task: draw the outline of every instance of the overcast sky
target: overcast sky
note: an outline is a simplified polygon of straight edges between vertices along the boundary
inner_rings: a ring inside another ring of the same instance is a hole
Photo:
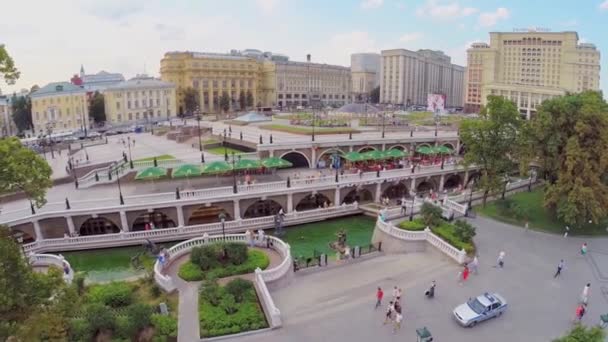
[[[529,27],[546,27],[555,31],[576,30],[583,41],[595,43],[603,52],[602,89],[608,94],[608,34],[608,0],[508,0],[224,0],[220,1],[194,0],[50,0],[2,0],[0,26],[0,42],[5,44],[21,72],[21,78],[15,86],[0,85],[4,94],[37,84],[41,86],[54,81],[67,81],[83,64],[88,74],[103,70],[122,73],[128,78],[144,71],[158,77],[160,60],[165,52],[177,50],[224,52],[234,49],[255,48],[289,55],[292,60],[305,60],[306,53],[311,53],[314,61],[348,66],[351,52],[378,52],[382,49],[395,48],[417,49],[422,48],[441,49],[453,58],[453,62],[465,65],[466,47],[475,41],[488,41],[488,31],[510,31],[514,28]]]

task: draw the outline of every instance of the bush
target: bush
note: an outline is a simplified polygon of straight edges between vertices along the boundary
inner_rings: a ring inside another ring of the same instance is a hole
[[[84,319],[72,319],[69,323],[69,341],[88,341],[92,339],[92,336],[90,332],[89,325],[88,321]]]
[[[225,249],[226,253],[227,261],[234,265],[238,265],[242,264],[247,261],[248,257],[248,250],[247,245],[239,243],[225,243],[218,246],[222,249]]]
[[[565,336],[558,339],[553,340],[553,342],[579,342],[583,341],[588,342],[603,342],[606,334],[602,328],[598,326],[590,327],[586,327],[580,324],[576,324],[576,325],[573,329],[569,331],[568,335]]]
[[[203,270],[207,270],[211,268],[219,266],[220,254],[220,250],[218,250],[218,244],[212,244],[193,248],[190,255],[190,259],[192,263],[199,266]]]
[[[83,295],[85,290],[85,274],[81,272],[77,272],[74,276],[73,282],[77,291],[78,295]]]
[[[399,227],[402,229],[412,231],[421,231],[425,229],[426,225],[420,219],[416,219],[412,221],[404,221],[399,224]]]
[[[156,314],[151,315],[151,322],[155,329],[155,336],[163,338],[173,337],[177,337],[177,333],[178,329],[177,320],[173,317],[166,315]]]
[[[88,323],[89,336],[96,336],[98,332],[103,331],[113,331],[116,326],[116,322],[114,313],[106,306],[100,303],[93,303],[88,306],[85,310],[85,319]]]
[[[454,224],[454,233],[456,237],[465,242],[469,243],[471,242],[473,237],[476,235],[476,231],[474,226],[463,220],[457,220]]]
[[[236,275],[245,274],[254,272],[256,268],[266,269],[270,263],[268,256],[264,252],[256,250],[248,250],[248,257],[246,262],[242,264],[238,265],[229,265],[222,267],[215,268],[207,272],[206,277],[221,278],[229,276]]]
[[[114,308],[126,306],[130,305],[132,301],[132,294],[133,290],[131,286],[124,282],[111,282],[113,283],[91,286],[89,289],[89,300],[94,303],[100,303]]]
[[[421,217],[422,215],[422,222],[427,226],[433,227],[439,225],[442,220],[442,216],[443,212],[441,208],[432,204],[425,202],[421,207],[420,212]]]
[[[199,266],[190,261],[188,261],[181,265],[178,271],[178,276],[186,281],[198,281],[203,280],[204,276],[203,272]]]
[[[446,242],[454,247],[459,250],[464,249],[467,254],[472,254],[475,250],[474,246],[470,243],[465,242],[458,238],[454,233],[455,229],[454,225],[445,222],[436,227],[431,230]]]
[[[221,299],[223,294],[222,290],[216,282],[210,282],[204,286],[200,289],[201,298],[207,301],[212,305],[215,306],[219,305]]]
[[[233,295],[229,294],[223,294],[225,295],[221,298],[219,306],[224,310],[226,314],[231,315],[237,312],[238,310],[237,304],[235,299]]]
[[[117,338],[124,339],[130,339],[132,333],[131,330],[131,325],[128,317],[123,315],[118,315],[120,316],[116,316],[116,325],[113,332],[112,337],[113,335],[113,340]]]
[[[150,294],[152,297],[157,298],[161,296],[162,292],[161,288],[155,283],[154,283],[150,285]]]
[[[143,303],[139,303],[129,306],[127,309],[126,316],[128,317],[129,325],[129,337],[134,337],[144,328],[150,325],[151,321],[152,309],[149,305]]]
[[[249,292],[253,290],[253,282],[239,278],[236,278],[226,284],[224,289],[227,293],[232,295],[237,302],[242,302],[244,298]]]

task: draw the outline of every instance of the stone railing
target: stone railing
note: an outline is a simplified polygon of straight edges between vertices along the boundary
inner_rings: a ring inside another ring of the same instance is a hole
[[[446,242],[434,234],[427,228],[423,231],[409,231],[397,228],[392,223],[379,220],[377,220],[376,227],[385,233],[394,238],[406,241],[416,241],[425,240],[440,251],[450,257],[458,263],[463,264],[466,260],[466,252],[463,250],[459,250]]]
[[[277,267],[259,272],[264,282],[270,282],[275,281],[282,278],[288,273],[293,272],[293,263],[289,244],[286,243],[279,239],[273,237],[269,237],[273,240],[273,249],[277,251],[281,255],[282,261]],[[256,276],[258,273],[256,269]]]
[[[261,304],[265,311],[271,328],[274,329],[278,328],[282,326],[281,312],[276,306],[272,297],[271,296],[266,284],[263,274],[262,275],[263,271],[259,267],[255,271],[254,283],[256,287],[259,297]]]
[[[62,272],[64,280],[69,283],[73,280],[74,272],[70,264],[64,257],[60,255],[48,254],[39,254],[33,253],[28,256],[29,262],[32,266],[37,267],[55,267],[59,268]],[[68,271],[67,275],[64,271],[64,267],[67,267]]]

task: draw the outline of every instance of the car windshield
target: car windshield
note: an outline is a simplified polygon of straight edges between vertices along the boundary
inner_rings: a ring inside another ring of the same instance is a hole
[[[484,305],[483,305],[475,298],[476,299],[472,299],[467,302],[468,306],[475,312],[478,314],[482,314],[485,310],[486,309]]]

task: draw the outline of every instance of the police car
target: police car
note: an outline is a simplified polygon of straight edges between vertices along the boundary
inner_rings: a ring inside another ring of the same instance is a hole
[[[483,295],[470,299],[465,303],[458,306],[454,309],[453,314],[456,320],[462,325],[466,327],[473,327],[478,323],[491,318],[499,316],[507,309],[507,303],[503,297],[496,293],[484,293]]]

